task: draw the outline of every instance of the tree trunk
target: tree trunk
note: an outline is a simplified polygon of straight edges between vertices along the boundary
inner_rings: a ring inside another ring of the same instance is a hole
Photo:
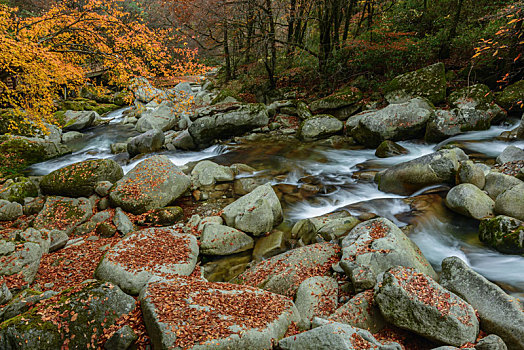
[[[446,40],[441,46],[439,57],[444,59],[450,57],[450,51],[451,41],[456,35],[456,33],[460,19],[460,17],[464,0],[458,0],[457,8],[448,36]]]

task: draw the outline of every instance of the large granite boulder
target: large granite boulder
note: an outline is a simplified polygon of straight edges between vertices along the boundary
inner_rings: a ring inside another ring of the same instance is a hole
[[[499,195],[503,193],[507,190],[519,185],[524,185],[524,182],[516,178],[516,177],[500,173],[495,171],[492,171],[487,174],[485,178],[485,182],[484,191],[495,201]]]
[[[204,146],[209,144],[218,139],[241,135],[256,128],[262,127],[267,125],[269,121],[269,117],[265,105],[261,104],[249,104],[227,103],[208,107],[198,110],[195,115],[194,121],[188,130],[196,144],[200,146]]]
[[[177,110],[173,102],[167,100],[161,102],[159,106],[153,109],[150,109],[143,112],[135,127],[137,131],[142,133],[151,130],[167,131],[173,129],[177,124],[179,119],[176,114]]]
[[[363,96],[362,92],[358,89],[354,87],[346,87],[336,91],[332,94],[323,98],[311,102],[310,107],[311,112],[315,114],[326,113],[334,116],[340,120],[346,120],[351,115],[355,113],[360,107],[359,102],[362,100]]]
[[[44,253],[47,253],[39,243],[27,241],[27,242],[12,240],[0,240],[0,276],[9,276],[16,275],[14,280],[19,279],[23,285],[29,285],[34,281],[39,267],[41,258]]]
[[[152,209],[163,207],[171,203],[183,194],[190,187],[190,179],[176,166],[165,156],[156,155],[139,163],[120,180],[116,183],[109,194],[111,202],[115,207],[119,207],[128,212],[136,214],[140,214]]]
[[[233,181],[235,177],[233,170],[229,167],[223,166],[207,160],[205,160],[196,164],[196,165],[191,172],[191,178],[192,186],[196,188],[200,188],[202,186],[210,186],[214,185],[218,182],[224,182]]]
[[[357,126],[348,131],[358,142],[368,147],[376,148],[385,140],[399,141],[423,137],[427,122],[431,119],[434,114],[434,109],[425,99],[415,98],[403,103],[395,104],[391,104],[382,109],[364,114],[359,120]]]
[[[313,141],[329,137],[338,133],[342,131],[344,125],[341,121],[334,117],[330,115],[325,114],[323,115],[319,115],[309,118],[302,122],[299,131],[299,136],[302,140],[307,141]]]
[[[505,215],[516,218],[520,220],[524,220],[524,183],[519,185],[515,186],[508,189],[498,196],[495,201],[495,212],[498,214]]]
[[[200,242],[200,248],[201,254],[208,255],[229,255],[245,251],[253,248],[255,240],[243,232],[227,226],[209,223],[210,224],[205,225],[202,231]]]
[[[127,151],[131,157],[144,153],[149,153],[161,150],[165,141],[165,137],[162,131],[155,129],[151,129],[142,134],[139,135],[132,138],[127,145]]]
[[[498,164],[503,164],[508,162],[519,161],[523,161],[524,159],[524,150],[518,147],[514,146],[509,146],[504,149],[504,150],[497,158],[496,160]]]
[[[128,294],[137,295],[152,277],[169,278],[178,275],[190,275],[195,267],[199,250],[196,237],[189,234],[182,234],[171,228],[151,228],[129,234],[104,255],[95,272],[95,276],[99,279],[112,282],[117,285]]]
[[[356,295],[337,309],[334,313],[330,315],[328,319],[332,321],[350,325],[355,327],[364,329],[376,334],[378,332],[386,327],[386,323],[380,311],[374,301],[374,294],[373,290],[367,290]]]
[[[191,277],[178,277],[170,281],[152,281],[141,293],[139,298],[143,312],[145,324],[154,349],[197,349],[201,350],[232,349],[270,349],[272,344],[283,336],[292,322],[298,322],[300,318],[293,302],[287,298],[255,288],[224,283],[214,283]]]
[[[32,309],[19,316],[10,319],[0,324],[0,349],[32,349],[39,350],[71,348],[69,349],[79,349],[98,348],[98,341],[103,334],[105,329],[114,325],[119,318],[131,312],[136,307],[136,302],[132,297],[125,294],[117,287],[109,283],[95,282],[91,282],[78,285],[66,290],[60,294],[40,302]]]
[[[311,325],[311,322],[314,317],[327,317],[334,311],[338,303],[338,281],[329,276],[314,276],[303,281],[298,288],[295,299],[295,304],[301,317],[300,327],[304,329],[309,329]]]
[[[479,220],[489,217],[493,217],[494,215],[493,208],[494,210],[495,202],[491,198],[475,185],[467,183],[468,184],[460,184],[452,188],[448,193],[446,197],[446,206],[450,209],[462,215],[470,217]]]
[[[62,129],[65,131],[80,131],[90,127],[94,126],[96,121],[100,120],[100,117],[98,113],[94,111],[77,111],[69,110],[64,113],[65,120],[65,124]]]
[[[499,287],[489,281],[466,265],[462,260],[456,257],[451,257],[446,259],[442,263],[442,273],[440,279],[441,285],[459,296],[471,305],[478,313],[482,330],[500,336],[504,341],[510,350],[524,349],[524,313],[521,305],[517,299],[507,294]]]
[[[350,278],[354,288],[358,291],[373,288],[375,284],[377,276],[393,266],[403,266],[412,268],[436,279],[436,273],[417,247],[397,226],[387,219],[383,218],[377,218],[359,224],[344,238],[341,245],[343,254],[340,264],[343,269]]]
[[[458,109],[446,110],[437,110],[434,115],[427,124],[425,135],[425,140],[428,142],[439,142],[448,138],[468,131],[479,130],[486,130],[490,128],[494,116],[488,112],[471,108],[456,108]]]
[[[524,254],[524,222],[507,216],[500,215],[494,218],[487,218],[481,221],[479,228],[479,239],[484,243],[503,253],[510,254]]]
[[[258,187],[248,194],[240,198],[223,209],[221,214],[228,226],[233,227],[244,232],[250,233],[254,235],[260,235],[264,233],[269,232],[276,226],[283,221],[283,217],[282,208],[279,200],[270,184],[266,184]]]
[[[465,344],[475,342],[479,331],[479,324],[473,307],[456,295],[442,287],[431,278],[410,268],[400,267],[395,267],[386,272],[375,299],[385,319],[390,323],[398,327],[411,331],[436,342],[460,347]]]
[[[88,197],[95,193],[95,188],[98,182],[103,181],[107,181],[114,183],[122,178],[124,174],[120,165],[113,160],[109,159],[98,159],[94,160],[88,160],[73,164],[54,171],[43,177],[40,183],[40,188],[44,194],[65,196],[70,197]]]
[[[391,192],[403,195],[408,195],[425,187],[444,183],[451,184],[455,184],[455,176],[462,161],[468,160],[468,156],[460,149],[455,148],[451,149],[446,149],[405,162],[398,164],[380,172],[375,176],[375,180],[378,184],[380,190],[386,192]]]
[[[436,63],[436,64],[411,72],[406,73],[398,76],[388,83],[385,89],[386,99],[391,103],[395,103],[399,101],[404,101],[412,97],[422,97],[426,98],[434,104],[438,104],[444,102],[446,98],[446,84],[445,67],[443,63]]]
[[[300,284],[309,277],[318,276],[324,276],[331,270],[332,264],[338,262],[339,246],[329,243],[320,243],[294,249],[258,263],[253,266],[240,275],[235,281],[239,283],[261,288],[276,293],[284,295],[293,296],[296,292]]]

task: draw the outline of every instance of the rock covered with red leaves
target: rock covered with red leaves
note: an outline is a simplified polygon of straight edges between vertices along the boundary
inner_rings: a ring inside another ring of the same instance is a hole
[[[326,324],[303,333],[287,337],[279,341],[278,345],[281,349],[288,350],[316,350],[320,349],[355,350],[369,349],[384,350],[401,350],[402,348],[398,343],[392,343],[382,344],[375,339],[372,334],[367,331],[344,324],[334,322]]]
[[[310,277],[327,275],[333,264],[339,262],[339,246],[331,243],[319,243],[299,248],[294,249],[258,263],[240,275],[235,281],[255,287],[259,287],[272,292],[284,295],[293,296],[302,282]]]
[[[111,326],[119,317],[132,311],[135,307],[135,301],[132,297],[125,294],[116,286],[110,283],[89,281],[75,286],[57,295],[42,301],[23,314],[10,319],[0,324],[0,349],[95,349],[97,342],[105,327]]]
[[[168,279],[177,275],[190,275],[195,267],[199,250],[196,237],[192,235],[180,233],[172,228],[149,228],[129,234],[105,254],[95,272],[97,278],[115,283],[126,293],[134,295],[138,294],[150,279],[154,276],[164,279]]]
[[[283,219],[283,214],[281,204],[278,198],[270,184],[266,184],[258,187],[248,194],[240,198],[223,209],[222,216],[228,226],[236,228],[242,231],[258,235],[271,231],[273,227],[281,223]]]
[[[377,218],[362,223],[356,226],[342,241],[343,254],[340,265],[351,279],[356,291],[373,288],[375,284],[376,276],[394,266],[404,266],[413,268],[436,279],[436,273],[415,244],[392,222],[384,218]]]
[[[301,316],[301,323],[299,324],[302,328],[309,329],[311,324],[311,320],[315,317],[327,317],[336,309],[338,302],[338,284],[336,280],[329,276],[316,276],[307,279],[301,283],[296,293],[295,304]]]
[[[135,214],[141,214],[149,210],[163,207],[171,203],[183,194],[190,187],[190,178],[185,174],[165,156],[156,155],[139,163],[128,173],[120,180],[116,184],[110,192],[110,198],[111,202],[114,207],[119,207],[128,212]]]
[[[56,229],[68,233],[72,233],[73,229],[84,222],[93,215],[93,205],[90,200],[83,198],[49,197],[48,197],[43,208],[33,222],[33,227],[38,230],[43,229],[51,230]]]
[[[124,176],[121,166],[112,159],[97,159],[95,160],[88,160],[72,164],[62,168],[58,169],[43,177],[40,186],[42,192],[46,194],[73,197],[87,197],[95,193],[95,188],[98,182],[103,181],[108,181],[112,183],[116,182]]]
[[[331,315],[329,316],[329,320],[350,325],[354,327],[365,329],[373,333],[376,333],[385,327],[386,323],[374,301],[374,293],[371,289],[358,294],[351,299],[339,308]]]
[[[416,333],[433,341],[459,347],[467,343],[474,343],[479,332],[479,324],[473,307],[455,294],[445,289],[431,278],[410,268],[400,267],[395,267],[386,272],[375,299],[385,319],[396,326]]]
[[[299,318],[298,313],[292,301],[285,297],[247,286],[242,286],[226,283],[212,283],[193,277],[185,277],[181,276],[169,281],[153,281],[141,292],[140,297],[145,323],[154,349],[270,349],[273,342],[281,338],[285,333],[292,322],[298,322]]]

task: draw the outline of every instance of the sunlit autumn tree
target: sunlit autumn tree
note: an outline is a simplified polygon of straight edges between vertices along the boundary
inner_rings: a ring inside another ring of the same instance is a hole
[[[52,7],[41,16],[25,17],[18,16],[17,10],[0,4],[0,92],[0,106],[12,108],[18,113],[25,111],[28,116],[23,122],[40,126],[45,121],[52,122],[53,103],[59,96],[60,88],[66,86],[76,88],[84,82],[84,68],[92,63],[106,67],[109,84],[125,87],[134,76],[166,76],[194,74],[203,68],[196,63],[196,51],[187,48],[183,38],[173,27],[166,29],[151,29],[139,14],[126,11],[126,0],[88,0],[81,2],[73,0],[65,0]],[[12,129],[16,131],[17,125],[12,125]],[[17,84],[8,84],[10,79]]]

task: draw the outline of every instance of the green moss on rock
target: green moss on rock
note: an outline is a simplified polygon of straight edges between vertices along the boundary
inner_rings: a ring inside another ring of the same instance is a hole
[[[481,241],[503,253],[514,254],[524,254],[524,224],[522,221],[506,216],[501,215],[494,218],[482,220],[479,229],[479,237]]]
[[[520,111],[524,109],[522,103],[524,100],[524,79],[506,87],[501,93],[497,94],[496,100],[498,104],[507,109],[516,110]]]

